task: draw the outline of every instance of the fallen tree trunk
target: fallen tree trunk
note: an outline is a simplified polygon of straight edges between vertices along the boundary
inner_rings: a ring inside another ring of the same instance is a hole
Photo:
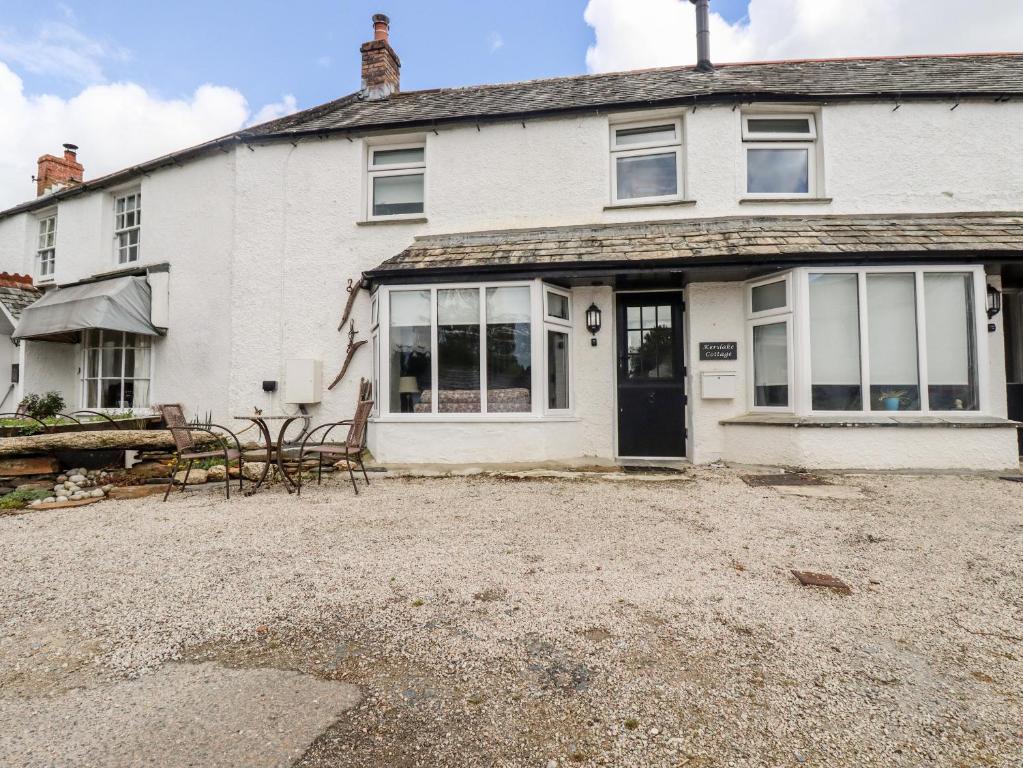
[[[175,446],[171,433],[164,430],[100,430],[87,432],[46,434],[4,438],[0,439],[0,457],[47,454],[59,450],[114,450],[125,449],[154,450],[161,449],[174,450]],[[207,433],[192,431],[192,436],[197,445],[213,441],[212,437]]]

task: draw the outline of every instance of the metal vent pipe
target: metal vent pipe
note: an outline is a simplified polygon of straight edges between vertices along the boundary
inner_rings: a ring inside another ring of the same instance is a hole
[[[711,72],[714,68],[710,59],[709,1],[710,0],[690,0],[695,5],[696,15],[697,49],[697,70],[703,72]]]

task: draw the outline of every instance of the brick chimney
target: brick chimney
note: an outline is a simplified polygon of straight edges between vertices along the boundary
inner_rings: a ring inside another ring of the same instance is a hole
[[[374,39],[363,44],[360,49],[362,56],[362,96],[371,100],[382,99],[400,90],[400,60],[389,43],[389,18],[383,14],[375,14],[373,18],[374,32]]]
[[[47,154],[38,158],[38,168],[36,176],[37,190],[37,196],[53,192],[61,188],[83,182],[84,167],[77,160],[77,146],[69,143],[63,145],[64,149],[63,158]]]

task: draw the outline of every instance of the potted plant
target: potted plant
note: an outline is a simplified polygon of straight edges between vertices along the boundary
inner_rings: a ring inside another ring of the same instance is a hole
[[[903,400],[907,393],[905,390],[890,390],[883,391],[878,395],[878,399],[883,405],[885,410],[891,411],[895,411],[899,410]]]

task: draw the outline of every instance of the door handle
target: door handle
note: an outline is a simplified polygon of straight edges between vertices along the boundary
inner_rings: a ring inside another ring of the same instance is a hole
[[[652,405],[655,403],[655,393],[651,392],[648,395],[648,403]]]

